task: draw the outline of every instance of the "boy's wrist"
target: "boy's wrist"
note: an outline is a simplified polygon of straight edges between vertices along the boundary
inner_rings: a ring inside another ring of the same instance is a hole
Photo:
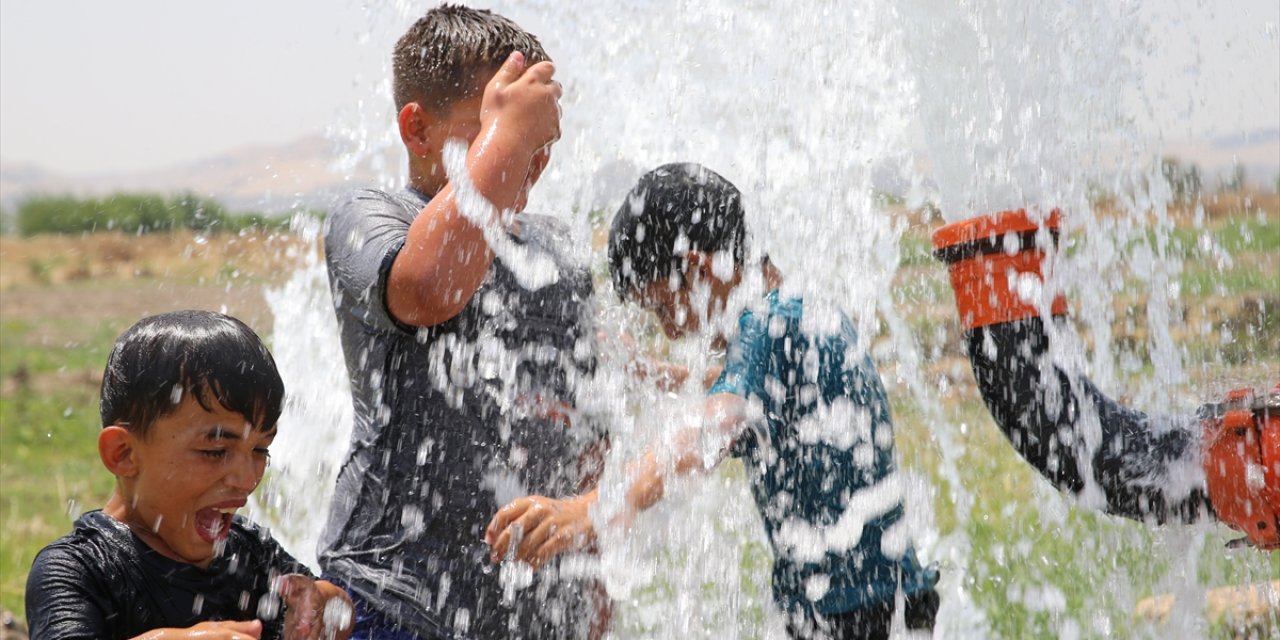
[[[544,144],[540,145],[523,131],[509,122],[509,119],[497,116],[481,123],[481,134],[471,148],[481,154],[495,153],[503,155],[515,163],[525,164],[526,169],[533,156]]]
[[[536,148],[532,148],[525,137],[498,122],[494,122],[482,131],[482,135],[471,145],[468,155],[469,172],[477,189],[501,209],[510,207],[518,197],[531,168]]]
[[[590,516],[594,510],[599,499],[599,489],[596,488],[573,499],[580,504],[582,511],[582,521],[583,525],[581,533],[583,537],[579,545],[580,550],[590,553],[598,553],[598,535],[594,522]]]

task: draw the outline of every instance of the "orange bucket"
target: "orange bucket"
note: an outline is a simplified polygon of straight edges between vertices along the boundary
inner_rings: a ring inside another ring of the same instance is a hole
[[[1203,465],[1209,497],[1218,519],[1243,532],[1253,545],[1261,549],[1280,550],[1280,419],[1280,384],[1269,395],[1260,397],[1249,388],[1230,392],[1223,403],[1208,407],[1203,422],[1204,452]]]
[[[933,232],[932,241],[935,257],[947,263],[962,325],[967,330],[1039,316],[1039,312],[1033,301],[1026,300],[1017,290],[1017,282],[1028,275],[1043,283],[1042,265],[1047,255],[1036,243],[1036,237],[1041,227],[1048,228],[1056,244],[1060,222],[1060,212],[1055,208],[1043,222],[1032,219],[1023,208],[945,225]],[[1060,294],[1053,299],[1051,310],[1052,315],[1066,315],[1066,298]]]

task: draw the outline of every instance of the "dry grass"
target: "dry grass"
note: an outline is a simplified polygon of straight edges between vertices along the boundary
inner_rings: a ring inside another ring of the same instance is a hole
[[[154,279],[182,283],[207,283],[224,281],[257,282],[274,280],[298,262],[299,252],[307,250],[307,244],[292,234],[218,234],[200,235],[184,232],[131,235],[115,231],[76,236],[39,236],[28,238],[0,235],[0,292],[55,285],[131,281]]]

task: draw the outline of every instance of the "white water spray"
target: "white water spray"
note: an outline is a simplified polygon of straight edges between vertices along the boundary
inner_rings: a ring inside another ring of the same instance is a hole
[[[925,559],[942,562],[940,637],[1093,636],[1157,632],[1130,617],[1137,600],[1153,592],[1172,592],[1196,602],[1222,566],[1200,560],[1224,555],[1209,526],[1161,531],[1089,515],[1030,475],[982,483],[1008,495],[977,494],[973,484],[987,458],[1010,455],[983,413],[960,415],[935,366],[942,355],[922,347],[918,312],[895,293],[905,276],[926,288],[932,276],[903,273],[898,242],[910,222],[885,204],[885,193],[936,204],[949,221],[1010,208],[1064,209],[1066,236],[1083,239],[1059,263],[1048,286],[1067,292],[1084,335],[1057,335],[1055,361],[1086,371],[1099,384],[1147,403],[1196,402],[1212,394],[1185,388],[1184,357],[1170,337],[1180,264],[1165,242],[1171,226],[1169,185],[1153,166],[1148,126],[1165,108],[1147,93],[1149,60],[1163,54],[1155,25],[1189,28],[1197,7],[1177,7],[1186,22],[1119,0],[1094,0],[1062,6],[996,2],[812,3],[786,8],[764,1],[553,3],[509,1],[494,7],[541,37],[565,86],[563,137],[529,207],[570,219],[585,247],[595,221],[609,219],[634,179],[644,170],[669,161],[699,161],[741,187],[757,251],[767,251],[787,276],[787,290],[847,310],[862,336],[877,337],[872,355],[902,408],[894,422],[928,466],[903,475],[913,541]],[[780,637],[782,623],[768,596],[769,548],[740,472],[731,466],[711,478],[680,483],[665,504],[642,516],[627,539],[605,539],[598,568],[618,602],[614,633],[619,637]],[[350,426],[350,404],[323,264],[310,254],[288,284],[270,295],[276,330],[272,345],[291,397],[257,512],[301,558],[310,562]],[[637,388],[606,362],[592,395],[612,421],[614,447],[604,484],[617,487],[621,467],[646,443],[660,442],[698,395],[663,396]],[[347,127],[334,130],[352,149],[340,162],[386,167],[384,185],[396,189],[401,171],[385,69]],[[1151,373],[1134,383],[1132,353],[1111,344],[1115,297],[1135,280],[1145,295]],[[394,11],[370,14],[368,45],[386,50],[424,7],[398,3]],[[645,335],[645,319],[617,305],[607,289],[599,291],[603,327]],[[1257,555],[1230,566],[1236,580],[1274,576],[1280,567]],[[704,371],[706,343],[675,345],[671,357]],[[1187,609],[1172,622],[1191,635],[1204,631],[1204,612]],[[1117,208],[1104,214],[1092,201],[1097,188],[1116,195]],[[950,300],[933,294],[913,304],[950,310]],[[1192,78],[1214,70],[1188,68]]]

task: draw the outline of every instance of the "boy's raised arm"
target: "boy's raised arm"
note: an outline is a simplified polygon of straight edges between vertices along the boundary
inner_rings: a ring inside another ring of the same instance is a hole
[[[736,394],[719,393],[708,397],[705,403],[701,425],[687,428],[678,433],[672,445],[672,457],[669,465],[664,465],[652,448],[629,467],[631,481],[626,490],[623,511],[611,519],[610,525],[627,526],[636,515],[657,503],[664,495],[667,469],[679,476],[710,470],[722,460],[747,424],[751,410],[748,402]],[[485,541],[491,548],[491,561],[498,562],[507,556],[527,563],[537,569],[560,553],[588,548],[595,544],[596,532],[589,516],[600,497],[598,488],[582,495],[563,499],[535,496],[520,498],[501,508],[486,528]]]
[[[431,326],[447,321],[462,310],[485,278],[493,257],[481,226],[461,213],[458,199],[479,195],[492,205],[495,217],[480,224],[497,224],[497,213],[521,206],[527,190],[546,165],[549,145],[559,136],[559,84],[553,80],[554,66],[545,61],[526,68],[523,54],[514,51],[484,89],[480,117],[480,132],[467,151],[466,166],[475,194],[461,193],[452,182],[434,196],[411,225],[406,242],[392,264],[387,285],[387,308],[398,321],[415,326]]]

